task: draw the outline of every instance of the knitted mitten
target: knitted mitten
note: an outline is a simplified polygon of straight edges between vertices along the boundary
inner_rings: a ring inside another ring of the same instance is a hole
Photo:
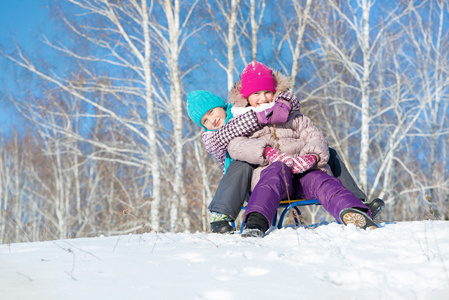
[[[295,174],[302,173],[308,170],[314,166],[317,162],[317,159],[316,155],[308,154],[310,155],[304,155],[292,158],[293,163],[292,172]]]
[[[287,165],[290,168],[292,168],[293,164],[292,158],[283,152],[277,149],[271,147],[267,147],[265,151],[265,156],[267,160],[271,163],[275,162],[276,161],[280,161]]]

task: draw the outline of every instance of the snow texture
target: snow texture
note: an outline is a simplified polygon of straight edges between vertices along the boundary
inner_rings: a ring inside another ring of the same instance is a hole
[[[200,233],[133,234],[124,236],[85,238],[0,245],[0,299],[5,300],[37,299],[58,300],[170,299],[230,300],[237,299],[449,299],[449,221],[417,221],[386,224],[375,230],[361,230],[351,225],[346,227],[336,223],[320,226],[315,229],[297,228],[273,229],[263,238],[242,238],[239,234],[227,235]]]

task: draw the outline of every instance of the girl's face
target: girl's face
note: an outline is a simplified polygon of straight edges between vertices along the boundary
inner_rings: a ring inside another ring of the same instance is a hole
[[[268,103],[272,102],[274,97],[274,93],[271,91],[265,90],[263,91],[259,91],[252,94],[248,97],[248,101],[250,105],[250,106],[257,107],[261,105],[261,104]]]
[[[213,130],[217,129],[221,127],[225,124],[227,114],[226,113],[225,109],[222,107],[216,107],[212,109],[205,113],[201,119],[201,124],[206,128],[209,130]]]

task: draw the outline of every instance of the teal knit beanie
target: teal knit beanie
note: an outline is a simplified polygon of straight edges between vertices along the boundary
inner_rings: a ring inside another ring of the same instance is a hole
[[[205,113],[212,109],[216,107],[223,107],[226,111],[227,105],[223,99],[209,92],[201,90],[196,90],[188,94],[187,101],[187,109],[189,117],[198,125],[204,128],[201,123],[201,119]]]

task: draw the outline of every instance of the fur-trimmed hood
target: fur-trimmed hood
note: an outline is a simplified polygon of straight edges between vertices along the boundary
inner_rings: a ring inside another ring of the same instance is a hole
[[[234,107],[244,107],[249,106],[248,100],[244,98],[240,92],[241,88],[241,77],[234,85],[229,92],[228,97],[228,102]],[[289,91],[292,87],[291,81],[289,77],[284,75],[279,71],[273,71],[273,75],[276,81],[276,92],[273,99],[277,99],[280,93]]]

